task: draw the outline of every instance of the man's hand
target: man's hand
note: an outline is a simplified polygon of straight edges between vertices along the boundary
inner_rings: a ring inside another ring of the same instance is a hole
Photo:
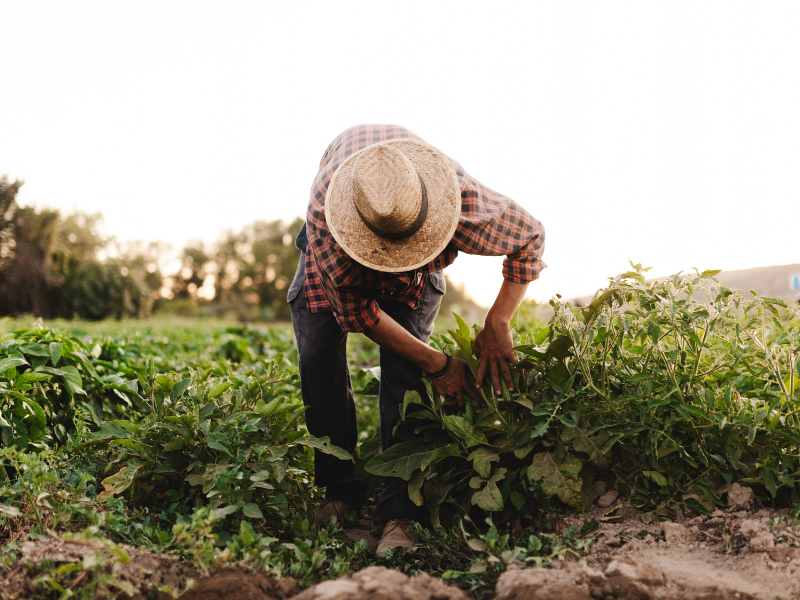
[[[509,390],[514,390],[513,379],[508,364],[519,362],[513,351],[513,343],[509,325],[487,323],[484,328],[477,334],[473,347],[473,352],[480,360],[476,378],[476,387],[481,388],[487,370],[489,370],[493,387],[497,395],[502,394],[501,377],[504,379]]]
[[[461,359],[453,357],[451,367],[447,374],[443,378],[430,381],[436,392],[442,395],[455,395],[457,399],[457,404],[460,408],[464,405],[463,394],[464,391],[477,402],[482,405],[483,404],[476,391],[470,383],[468,378],[469,368],[468,363]]]
[[[484,328],[477,334],[473,347],[473,352],[480,360],[476,378],[476,385],[479,389],[483,383],[487,370],[491,376],[492,384],[497,395],[502,394],[501,377],[505,380],[509,390],[513,390],[513,380],[508,363],[514,364],[519,362],[513,352],[513,342],[510,330],[510,321],[525,295],[528,284],[513,283],[505,280],[492,307],[487,315]]]
[[[367,337],[384,348],[391,351],[418,366],[426,373],[437,373],[444,368],[447,358],[443,353],[418,340],[396,322],[388,314],[383,313],[377,327],[364,333]],[[466,361],[453,357],[450,369],[442,379],[432,380],[432,385],[438,393],[446,395],[456,395],[459,406],[463,406],[463,391],[481,403],[478,393],[473,387],[468,378],[469,367]]]

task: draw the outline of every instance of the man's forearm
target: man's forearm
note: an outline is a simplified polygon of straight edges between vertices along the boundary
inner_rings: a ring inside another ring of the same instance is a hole
[[[495,301],[487,314],[486,320],[486,324],[490,326],[508,326],[510,322],[525,296],[529,283],[515,283],[504,280],[497,297]]]
[[[443,368],[447,360],[444,354],[432,348],[412,335],[387,314],[383,312],[377,326],[370,330],[363,332],[365,336],[382,347],[413,363],[427,373],[435,373]]]

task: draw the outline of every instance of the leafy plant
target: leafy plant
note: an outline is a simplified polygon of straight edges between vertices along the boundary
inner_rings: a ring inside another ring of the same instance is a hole
[[[507,521],[524,509],[528,497],[541,493],[577,508],[588,508],[597,496],[591,481],[598,471],[616,478],[618,488],[643,506],[678,497],[704,511],[718,503],[733,481],[762,487],[774,498],[783,490],[793,499],[800,481],[796,455],[800,401],[798,359],[800,332],[780,317],[776,307],[787,308],[781,300],[754,296],[750,300],[717,283],[714,270],[647,283],[639,270],[619,275],[584,308],[553,301],[555,315],[548,326],[532,329],[518,323],[516,334],[519,363],[512,368],[515,391],[510,393],[503,382],[502,395],[496,395],[487,381],[479,392],[485,407],[471,400],[460,410],[453,399],[441,397],[428,386],[429,400],[409,391],[402,407],[404,422],[414,422],[421,438],[392,447],[368,462],[367,471],[376,474],[407,479],[411,499],[429,506],[433,523],[438,524],[440,507],[447,502],[457,514],[467,515],[474,505],[487,513],[502,512]],[[458,317],[459,328],[433,342],[445,351],[467,361],[474,376],[479,364],[472,351],[475,330]]]
[[[102,481],[107,496],[128,492],[134,499],[155,491],[182,490],[183,495],[199,500],[203,495],[220,517],[240,513],[246,517],[257,519],[263,518],[262,507],[281,515],[287,515],[287,494],[302,471],[292,467],[306,462],[303,447],[310,447],[345,459],[351,457],[347,452],[330,444],[327,438],[318,439],[304,431],[298,420],[304,412],[302,401],[279,394],[286,389],[297,387],[297,376],[286,374],[269,361],[261,370],[208,382],[197,376],[182,378],[178,375],[156,374],[151,365],[147,379],[139,379],[147,402],[153,411],[139,420],[117,420],[104,422],[98,431],[87,434],[88,443],[108,447],[111,457],[109,467],[117,471]]]

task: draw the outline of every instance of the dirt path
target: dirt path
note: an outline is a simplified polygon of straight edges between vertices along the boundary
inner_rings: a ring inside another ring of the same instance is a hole
[[[786,511],[729,509],[707,516],[679,515],[678,522],[661,522],[651,513],[642,513],[626,507],[622,499],[616,501],[617,512],[608,517],[609,508],[594,507],[587,516],[599,520],[599,529],[592,533],[597,542],[581,561],[556,562],[549,568],[511,568],[500,577],[495,592],[496,600],[606,600],[617,599],[658,600],[763,600],[800,598],[800,526],[787,525]],[[28,598],[42,592],[41,584],[28,575],[25,565],[44,560],[66,565],[94,559],[114,567],[105,597],[145,599],[182,597],[188,600],[261,600],[291,598],[295,600],[326,600],[407,598],[417,600],[467,600],[464,592],[426,575],[414,579],[382,567],[369,567],[340,580],[324,582],[301,592],[292,579],[277,580],[245,567],[229,567],[203,577],[173,558],[146,553],[127,547],[108,548],[54,536],[50,538],[23,542],[18,563],[0,567],[0,600]],[[350,540],[366,539],[372,550],[377,543],[381,526],[373,511],[366,510],[345,531]],[[564,526],[583,524],[585,515],[573,515],[561,520]],[[129,561],[111,561],[123,549]]]

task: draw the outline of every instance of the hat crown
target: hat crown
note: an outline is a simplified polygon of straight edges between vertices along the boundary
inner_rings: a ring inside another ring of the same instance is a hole
[[[358,158],[353,168],[352,186],[353,190],[353,199],[363,219],[370,223],[377,230],[393,234],[405,231],[412,227],[420,214],[422,203],[422,186],[419,175],[408,157],[396,147],[379,144],[374,147],[366,149]]]

